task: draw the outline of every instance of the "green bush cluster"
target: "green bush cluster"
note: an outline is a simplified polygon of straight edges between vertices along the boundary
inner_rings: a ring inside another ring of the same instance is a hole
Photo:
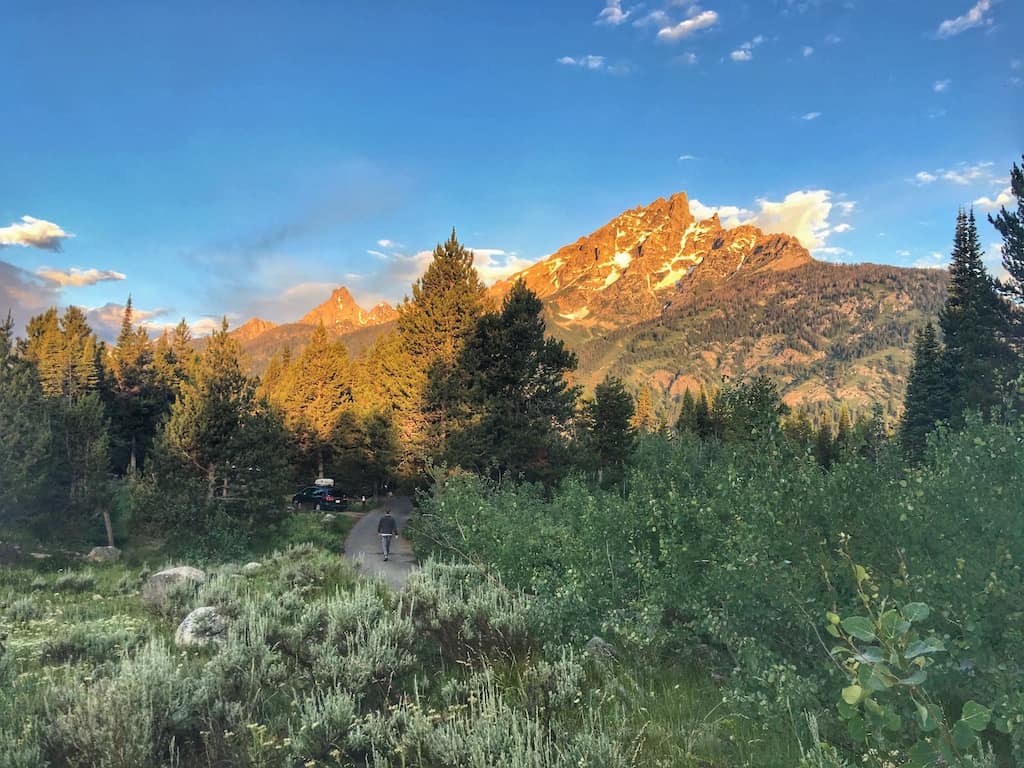
[[[929,690],[954,715],[968,698],[987,703],[1011,732],[1017,761],[1024,760],[1024,612],[1019,597],[1022,593],[1024,468],[1024,422],[990,423],[971,418],[962,432],[936,432],[921,466],[908,467],[897,455],[851,456],[828,472],[792,444],[773,435],[746,445],[651,437],[643,441],[622,489],[610,493],[570,480],[550,496],[536,488],[493,487],[472,476],[450,475],[425,500],[415,534],[422,550],[457,552],[539,598],[535,610],[549,637],[566,636],[581,640],[599,632],[654,660],[687,658],[724,676],[731,705],[772,729],[791,712],[820,712],[823,731],[850,745],[834,713],[834,693],[845,685],[843,673],[830,662],[825,610],[846,616],[858,609],[857,586],[842,552],[847,552],[868,571],[877,593],[903,604],[925,600],[932,606],[931,629],[949,650],[929,669]],[[984,737],[1000,741],[991,728]]]

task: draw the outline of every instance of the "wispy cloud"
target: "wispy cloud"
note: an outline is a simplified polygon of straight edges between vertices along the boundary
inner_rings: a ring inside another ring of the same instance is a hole
[[[821,117],[823,113],[815,111],[816,112],[808,112],[801,116],[801,119],[805,121],[812,121],[817,119]]]
[[[693,7],[691,11],[693,15],[675,25],[669,24],[659,29],[656,37],[660,40],[675,42],[683,39],[702,29],[708,28],[715,25],[719,21],[719,16],[715,11],[709,10],[697,12],[697,8]]]
[[[916,173],[911,181],[919,185],[926,185],[941,180],[962,186],[966,186],[984,180],[993,180],[991,170],[993,166],[993,162],[983,162],[971,163],[962,162],[954,169],[939,169],[932,171],[923,170]]]
[[[943,21],[938,28],[936,34],[938,38],[947,38],[955,36],[967,30],[983,25],[991,24],[990,13],[995,0],[978,0],[978,2],[965,13],[955,18]]]
[[[829,33],[831,34],[826,35],[824,39],[825,42],[830,45],[837,45],[842,43],[842,37],[834,33]]]
[[[659,29],[663,27],[671,24],[671,19],[667,13],[663,10],[655,10],[634,20],[633,26],[641,28],[652,26],[657,26]]]
[[[377,241],[377,245],[381,247],[386,249],[398,247],[402,247],[399,244],[392,240],[384,238]]]
[[[612,74],[627,74],[631,69],[628,64],[609,64],[604,56],[600,55],[588,54],[589,55],[575,57],[571,56],[563,56],[557,59],[556,62],[563,65],[591,71],[603,71]]]
[[[931,269],[946,269],[948,262],[948,257],[937,251],[933,251],[926,256],[919,258],[912,263],[912,267]]]
[[[631,9],[623,12],[621,0],[607,0],[606,7],[600,12],[595,24],[617,26],[624,23],[632,13]]]
[[[903,249],[896,251],[896,255],[902,258],[906,258],[912,256],[911,251]]]
[[[751,40],[742,44],[739,48],[731,52],[730,57],[733,61],[740,62],[746,62],[751,60],[753,56],[753,49],[760,45],[764,40],[763,35],[758,35]]]
[[[812,56],[814,53],[814,48],[810,46],[803,46],[802,51],[802,56],[806,58]]]
[[[15,245],[53,251],[60,251],[63,240],[74,236],[64,231],[58,224],[26,215],[21,217],[21,223],[14,223],[5,227],[0,227],[0,247]]]
[[[695,160],[698,158],[691,154],[684,154],[679,156],[678,160],[683,161],[688,161]]]
[[[61,270],[48,267],[42,267],[35,272],[39,276],[53,281],[63,287],[70,286],[74,287],[89,286],[104,281],[119,281],[127,278],[123,273],[107,270],[99,270],[94,268],[83,270],[73,267],[68,270]]]
[[[937,93],[942,93],[947,91],[953,80],[949,79],[943,79],[941,80],[936,80],[933,85],[933,91]]]

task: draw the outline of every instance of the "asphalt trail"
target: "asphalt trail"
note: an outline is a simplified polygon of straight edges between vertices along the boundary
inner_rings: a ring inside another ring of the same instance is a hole
[[[383,579],[391,588],[398,590],[403,586],[410,573],[417,566],[410,543],[400,534],[407,522],[412,510],[412,502],[409,497],[395,496],[390,499],[391,511],[398,524],[400,533],[392,541],[390,557],[388,561],[383,560],[381,541],[377,531],[378,522],[383,515],[384,507],[382,506],[368,513],[355,523],[345,541],[344,552],[346,558],[354,562],[362,561],[360,573],[369,578]]]

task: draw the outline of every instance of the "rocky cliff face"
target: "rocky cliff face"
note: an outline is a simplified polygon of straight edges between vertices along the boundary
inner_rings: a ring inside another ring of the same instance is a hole
[[[316,325],[322,322],[327,329],[340,333],[356,330],[367,326],[385,323],[397,317],[397,311],[386,303],[379,303],[368,312],[363,310],[354,300],[346,287],[342,286],[333,291],[329,299],[305,315],[298,323],[308,325]]]
[[[241,342],[244,343],[252,340],[264,333],[278,326],[275,323],[255,317],[247,321],[242,325],[230,332],[234,336]]]
[[[550,317],[556,322],[600,328],[617,328],[654,317],[681,295],[689,294],[702,285],[720,283],[739,273],[750,273],[762,270],[787,270],[812,262],[809,252],[790,235],[767,234],[749,224],[729,229],[722,226],[717,215],[700,221],[692,215],[686,193],[680,193],[625,212],[594,232],[562,248],[543,261],[491,288],[496,299],[506,292],[514,280],[520,278],[547,303]]]

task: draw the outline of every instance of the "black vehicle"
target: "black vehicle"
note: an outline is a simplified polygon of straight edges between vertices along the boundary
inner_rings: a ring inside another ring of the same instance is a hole
[[[318,486],[307,486],[294,495],[291,501],[296,508],[300,508],[304,505],[311,505],[317,511],[340,511],[348,508],[348,499],[346,495],[332,487]]]

